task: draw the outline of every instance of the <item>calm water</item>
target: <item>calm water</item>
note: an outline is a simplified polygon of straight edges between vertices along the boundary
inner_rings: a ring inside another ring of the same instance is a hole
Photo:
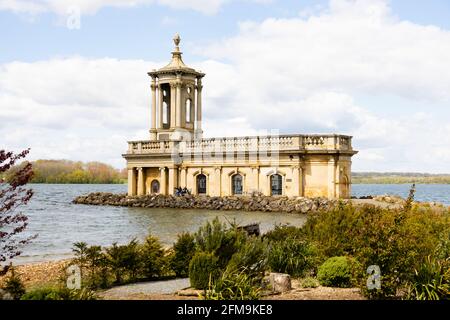
[[[244,224],[259,222],[262,232],[269,230],[277,223],[287,223],[300,226],[307,220],[305,215],[276,213],[197,210],[185,210],[167,209],[77,205],[70,203],[76,196],[98,191],[105,192],[122,193],[126,192],[126,185],[52,185],[36,184],[31,186],[36,192],[28,205],[21,210],[29,216],[29,226],[27,230],[29,234],[38,234],[37,238],[24,248],[22,256],[16,259],[17,264],[23,263],[45,261],[69,257],[73,242],[84,241],[88,243],[107,246],[114,242],[125,243],[135,237],[142,240],[149,232],[156,236],[166,245],[170,245],[176,240],[176,235],[183,231],[193,232],[206,221],[212,219],[217,216],[223,221],[236,219],[237,223]],[[416,199],[420,201],[438,201],[450,205],[450,185],[417,185]],[[408,193],[410,185],[353,185],[353,195],[358,196],[372,194],[397,194],[405,197]]]
[[[355,196],[374,195],[393,194],[401,196],[405,198],[408,196],[411,184],[357,184],[352,186],[352,194]],[[450,206],[450,184],[418,184],[416,187],[415,200],[423,202],[439,202]]]

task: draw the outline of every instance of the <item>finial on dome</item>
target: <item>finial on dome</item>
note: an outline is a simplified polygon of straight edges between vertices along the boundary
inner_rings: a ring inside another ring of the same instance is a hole
[[[177,32],[174,36],[173,40],[176,47],[178,47],[181,40],[181,39],[178,33]]]

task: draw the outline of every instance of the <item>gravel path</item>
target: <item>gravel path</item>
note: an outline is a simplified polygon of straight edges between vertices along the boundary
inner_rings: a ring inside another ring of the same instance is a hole
[[[172,295],[176,292],[182,289],[188,288],[190,285],[189,278],[182,278],[184,279],[179,279],[163,281],[156,281],[126,285],[116,287],[104,291],[99,295],[105,299],[123,299],[128,296],[145,295]]]

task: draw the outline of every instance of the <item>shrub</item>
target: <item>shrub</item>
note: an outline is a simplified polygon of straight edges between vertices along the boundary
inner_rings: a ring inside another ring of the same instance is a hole
[[[113,273],[115,277],[115,283],[118,284],[124,283],[124,275],[128,275],[132,280],[136,279],[141,263],[138,242],[134,239],[126,245],[118,245],[115,243],[110,247],[106,249],[106,261]]]
[[[190,261],[195,253],[196,249],[195,244],[195,237],[189,233],[181,233],[178,237],[176,242],[173,247],[173,254],[170,260],[170,267],[175,273],[176,277],[184,277],[188,276],[189,270],[189,265]]]
[[[263,241],[262,239],[254,237],[248,237],[244,243],[240,246],[235,254],[231,258],[227,266],[227,268],[231,273],[234,269],[236,273],[243,272],[252,277],[262,278],[267,267],[267,252],[268,246],[267,241]]]
[[[221,268],[225,268],[231,258],[246,239],[246,234],[244,231],[238,230],[237,226],[233,223],[229,229],[225,224],[220,223],[219,219],[216,217],[210,224],[209,220],[204,226],[200,227],[198,231],[195,235],[196,243],[198,250],[214,254],[218,259],[218,263]]]
[[[450,223],[450,215],[448,209],[437,211],[429,207],[414,206],[406,205],[405,208],[395,209],[382,208],[370,205],[354,207],[350,204],[346,205],[341,204],[334,209],[322,212],[309,218],[304,227],[305,233],[309,239],[317,245],[320,255],[324,257],[343,256],[352,256],[360,263],[360,267],[357,271],[358,282],[364,294],[371,298],[384,298],[395,297],[407,284],[414,274],[414,270],[418,269],[427,256],[435,254],[439,243],[446,247],[445,241],[442,241],[449,229]],[[369,265],[376,265],[380,267],[382,288],[378,290],[367,290],[366,285],[367,276],[366,270]],[[445,248],[440,251],[445,252]]]
[[[193,257],[190,262],[189,269],[189,275],[191,286],[197,289],[206,289],[213,282],[217,279],[219,275],[218,258],[211,253],[201,252],[197,252]]]
[[[450,299],[450,258],[443,260],[437,260],[429,256],[421,265],[418,270],[416,269],[413,277],[407,287],[407,292],[406,299],[423,300],[433,300]]]
[[[74,289],[73,290],[65,288],[39,288],[26,293],[21,297],[21,300],[96,300],[96,296],[94,292],[88,289],[82,289],[78,290]]]
[[[143,245],[141,250],[143,267],[143,274],[145,278],[150,278],[162,276],[166,272],[167,262],[165,256],[165,252],[161,244],[157,238],[150,235],[146,239]]]
[[[203,297],[206,300],[256,300],[260,298],[261,294],[261,282],[259,278],[254,278],[244,269],[237,273],[235,269],[231,270],[227,269],[216,281],[209,285],[209,290],[206,291]]]
[[[312,244],[304,240],[289,237],[281,241],[276,241],[271,243],[268,255],[268,262],[270,269],[274,272],[287,273],[295,277],[300,277],[315,269],[317,262],[317,256],[315,248]]]
[[[17,300],[19,300],[24,293],[25,295],[25,288],[22,281],[18,275],[15,272],[14,268],[11,268],[11,272],[10,276],[6,279],[4,284],[3,286],[3,290],[10,295],[12,299]]]
[[[344,256],[339,257],[333,257],[328,259],[319,267],[318,272],[318,279],[321,285],[331,287],[351,287],[352,271],[352,267],[351,263],[348,258]]]
[[[89,246],[84,242],[78,242],[73,245],[72,250],[75,256],[73,263],[80,267],[83,279],[83,284],[89,288],[93,289],[110,287],[111,282],[111,273],[108,267],[108,262],[106,257],[102,250],[101,246]]]
[[[302,229],[294,226],[288,225],[275,225],[274,229],[269,231],[262,236],[270,242],[278,241],[282,241],[286,239],[287,238],[297,238],[299,239],[304,237],[304,233]]]

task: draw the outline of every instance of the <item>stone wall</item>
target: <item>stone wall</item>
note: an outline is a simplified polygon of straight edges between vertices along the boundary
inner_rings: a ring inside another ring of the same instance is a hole
[[[307,213],[329,209],[338,204],[339,200],[331,200],[324,198],[287,197],[281,196],[272,197],[268,196],[238,196],[216,197],[188,195],[179,197],[170,195],[159,195],[129,196],[125,194],[101,193],[99,192],[77,197],[72,202],[77,204],[102,205],[123,206],[134,207],[157,208],[201,209],[218,210],[232,210],[255,211],[277,212],[298,213]]]

